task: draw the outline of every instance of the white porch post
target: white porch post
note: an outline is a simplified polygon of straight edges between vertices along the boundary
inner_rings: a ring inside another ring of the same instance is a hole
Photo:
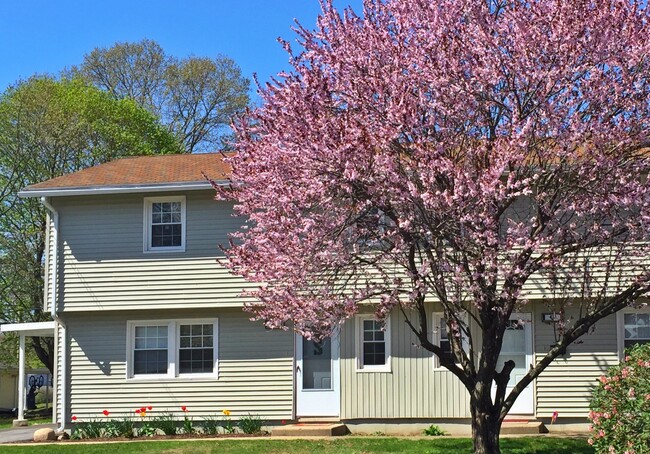
[[[20,425],[25,420],[24,416],[25,396],[25,335],[20,333],[19,342],[19,363],[18,386],[18,418],[13,425]]]

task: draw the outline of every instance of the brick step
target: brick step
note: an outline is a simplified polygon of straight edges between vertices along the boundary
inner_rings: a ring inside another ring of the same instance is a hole
[[[535,434],[548,433],[548,430],[542,421],[533,420],[527,421],[509,421],[507,420],[502,423],[501,434],[504,435]]]

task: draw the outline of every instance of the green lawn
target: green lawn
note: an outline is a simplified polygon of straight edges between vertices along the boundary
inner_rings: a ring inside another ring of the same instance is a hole
[[[47,417],[29,418],[28,420],[28,425],[43,424],[47,424],[52,423],[52,417],[51,416]],[[13,423],[14,417],[10,416],[11,417],[0,417],[0,429],[4,429],[11,428]]]
[[[460,438],[410,439],[406,438],[354,437],[343,437],[333,439],[315,440],[237,439],[185,441],[143,441],[93,444],[83,444],[72,442],[30,446],[2,445],[1,450],[9,454],[28,453],[76,453],[80,454],[107,453],[115,454],[132,453],[166,453],[173,454],[190,453],[194,454],[215,453],[249,454],[267,453],[274,454],[351,453],[418,453],[427,454],[472,453],[471,440]],[[551,437],[524,437],[503,439],[501,445],[502,453],[533,454],[569,453],[580,454],[593,454],[594,450],[582,439]]]

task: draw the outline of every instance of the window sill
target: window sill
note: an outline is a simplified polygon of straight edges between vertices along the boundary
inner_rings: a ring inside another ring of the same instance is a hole
[[[161,248],[145,249],[144,248],[143,253],[147,254],[149,253],[153,254],[164,253],[182,253],[186,252],[186,251],[185,247],[175,247],[173,248]]]
[[[153,376],[140,377],[136,376],[126,377],[126,382],[149,382],[153,383],[166,382],[174,382],[197,381],[209,381],[218,380],[218,374],[199,374],[191,375],[183,374],[185,375],[173,376],[169,376],[151,377]]]
[[[392,373],[392,370],[390,366],[375,367],[371,367],[365,366],[367,367],[361,368],[357,367],[356,372],[359,373]]]

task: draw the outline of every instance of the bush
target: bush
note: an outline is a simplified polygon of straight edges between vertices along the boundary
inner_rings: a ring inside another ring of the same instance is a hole
[[[423,430],[424,435],[431,436],[441,436],[446,435],[446,431],[445,433],[441,428],[434,424],[432,424],[427,428]]]
[[[173,413],[167,413],[153,418],[152,425],[161,431],[166,435],[176,435],[179,431],[179,427],[177,422],[174,417]]]
[[[220,429],[222,425],[220,418],[206,417],[200,425],[201,429],[204,434],[215,435],[219,434]]]
[[[104,423],[99,421],[92,420],[90,421],[80,422],[75,423],[73,431],[72,430],[71,438],[76,439],[84,439],[101,438],[104,434]]]
[[[617,453],[638,454],[650,452],[650,344],[637,345],[628,350],[624,361],[618,366],[610,368],[607,373],[599,378],[599,383],[594,391],[590,407],[589,419],[592,421],[591,436],[587,442],[595,447],[597,453]]]
[[[113,419],[108,423],[106,423],[105,431],[107,436],[112,437],[118,437],[133,438],[135,435],[134,425],[134,421],[129,417],[124,417],[123,419],[117,420]]]
[[[246,434],[255,434],[260,433],[264,422],[258,415],[253,415],[249,414],[246,416],[242,416],[238,424],[240,429]]]

